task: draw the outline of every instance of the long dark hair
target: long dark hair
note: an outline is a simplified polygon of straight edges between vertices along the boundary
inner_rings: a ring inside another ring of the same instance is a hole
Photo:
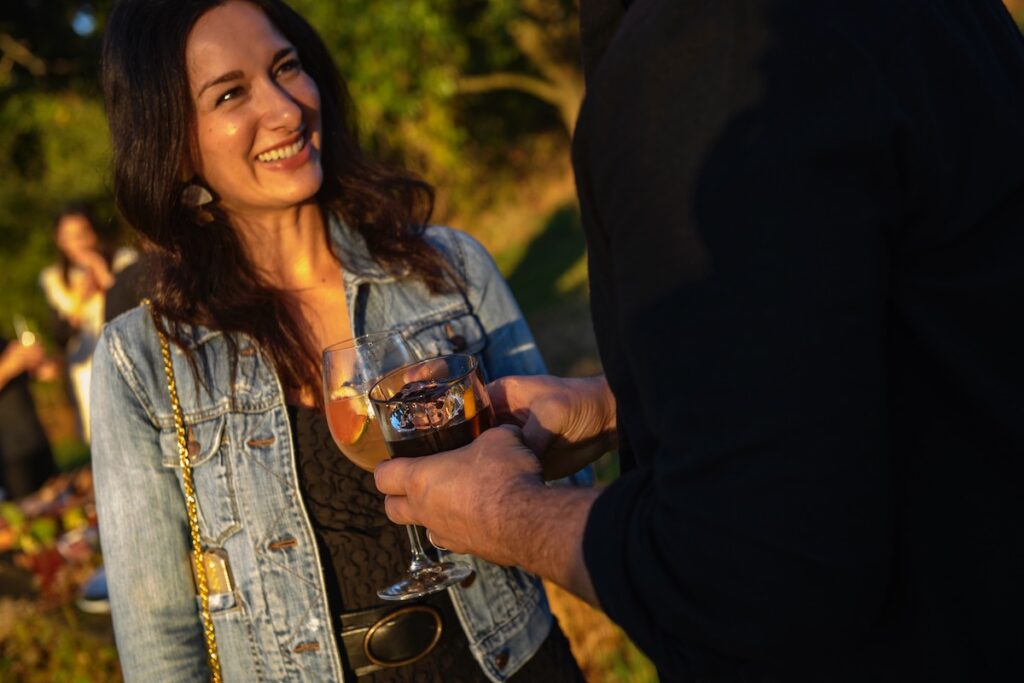
[[[140,233],[155,274],[152,298],[155,310],[170,322],[169,335],[182,346],[182,324],[195,324],[252,337],[268,353],[286,387],[316,387],[319,382],[319,354],[287,294],[267,284],[250,261],[226,214],[213,203],[199,211],[182,203],[182,192],[188,183],[180,176],[195,157],[195,115],[186,67],[185,46],[190,30],[201,16],[227,0],[119,0],[109,16],[104,36],[102,78],[113,146],[115,199],[122,216]],[[316,198],[325,213],[336,213],[364,239],[370,255],[390,273],[418,277],[434,292],[449,290],[459,282],[444,257],[422,237],[435,203],[433,188],[408,172],[371,161],[357,145],[352,100],[321,38],[303,18],[281,0],[247,0],[260,9],[299,53],[300,62],[319,88],[321,101],[323,182]],[[233,334],[227,334],[232,356],[238,352]]]

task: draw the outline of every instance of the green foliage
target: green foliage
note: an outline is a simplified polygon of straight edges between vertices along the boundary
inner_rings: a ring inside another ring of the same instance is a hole
[[[397,153],[407,161],[423,169],[452,172],[458,168],[457,150],[463,139],[463,132],[455,125],[451,106],[459,67],[465,57],[465,48],[454,23],[449,0],[340,0],[331,3],[319,0],[294,0],[292,4],[319,32],[330,50],[353,95],[360,120],[360,132],[365,143],[387,153]]]

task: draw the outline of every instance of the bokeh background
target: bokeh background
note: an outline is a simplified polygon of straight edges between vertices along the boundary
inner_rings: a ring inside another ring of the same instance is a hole
[[[578,32],[579,0],[290,0],[325,38],[356,100],[363,143],[381,157],[408,165],[438,187],[437,221],[469,230],[489,248],[513,287],[553,373],[582,375],[600,372],[588,310],[585,252],[569,159],[570,136],[583,91]],[[57,354],[48,332],[49,313],[37,281],[41,270],[56,259],[51,223],[57,211],[69,201],[88,201],[109,233],[128,245],[132,238],[119,222],[110,196],[108,135],[98,84],[99,49],[110,0],[1,0],[0,5],[0,333],[12,338],[21,319]],[[92,525],[88,446],[79,438],[64,385],[58,380],[33,384],[33,396],[63,473],[28,506],[0,502],[0,681],[120,681],[108,618],[77,611],[73,599],[82,581],[101,560],[95,550],[69,557],[57,549],[63,539]],[[552,587],[552,601],[589,681],[655,682],[653,667],[603,615]],[[607,483],[618,474],[614,453],[598,462],[599,477]],[[1004,0],[1020,25],[1024,26],[1024,0]]]

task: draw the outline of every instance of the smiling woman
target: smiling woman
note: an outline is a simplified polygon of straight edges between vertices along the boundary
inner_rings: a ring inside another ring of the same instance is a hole
[[[319,349],[360,334],[397,328],[420,356],[462,351],[476,354],[488,377],[541,373],[545,369],[517,305],[486,251],[461,231],[429,225],[433,188],[407,172],[368,159],[355,143],[348,93],[316,32],[281,0],[120,0],[105,28],[103,79],[114,149],[114,186],[118,208],[141,237],[153,279],[151,304],[125,314],[106,326],[94,363],[93,459],[100,523],[118,648],[127,680],[196,680],[220,669],[225,680],[295,680],[572,681],[581,677],[535,576],[466,557],[476,574],[459,586],[399,611],[380,603],[375,588],[404,569],[399,535],[387,519],[372,477],[338,454],[327,429],[320,386]],[[187,559],[193,538],[199,543],[210,591],[202,609],[219,653],[208,671],[195,587]],[[167,373],[173,374],[180,408],[178,428]],[[190,520],[182,490],[199,510]],[[160,335],[172,342],[164,357]]]
[[[314,80],[303,68],[297,52],[257,7],[246,3],[230,3],[201,17],[193,28],[186,49],[186,61],[195,104],[198,153],[194,170],[220,195],[223,208],[232,214],[258,221],[258,215],[297,205],[315,195],[322,183],[320,93]]]

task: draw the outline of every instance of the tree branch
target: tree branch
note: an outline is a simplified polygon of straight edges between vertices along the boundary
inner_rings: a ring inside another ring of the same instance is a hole
[[[558,90],[544,80],[523,74],[506,72],[496,72],[490,74],[475,76],[464,76],[458,79],[457,84],[458,92],[464,94],[474,94],[506,89],[523,91],[555,106],[560,106],[562,99]]]
[[[20,64],[34,76],[41,76],[46,74],[47,70],[46,62],[33,54],[25,45],[15,39],[7,33],[0,33],[0,49],[4,54],[4,62],[8,63],[12,62]]]

